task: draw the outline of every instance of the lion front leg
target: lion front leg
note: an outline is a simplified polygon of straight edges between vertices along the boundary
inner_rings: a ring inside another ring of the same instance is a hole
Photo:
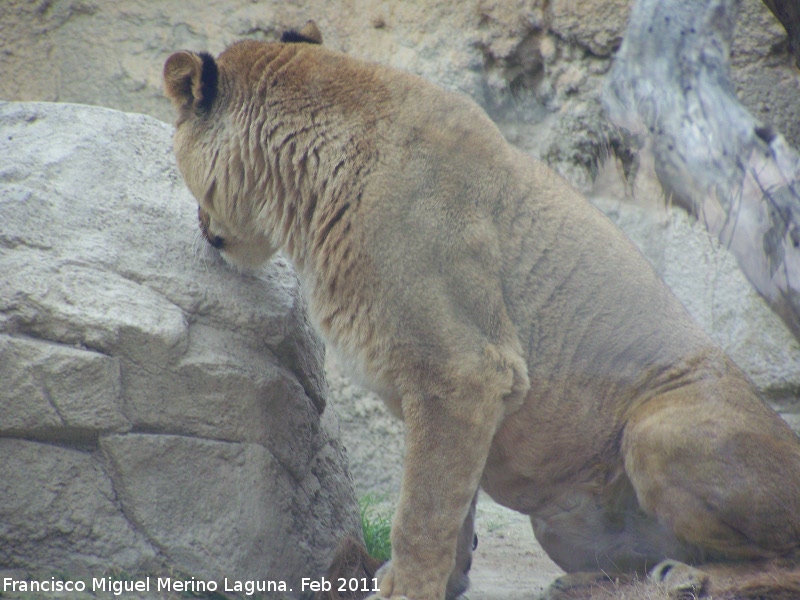
[[[400,497],[392,528],[392,562],[380,582],[380,598],[420,600],[441,600],[445,598],[448,581],[456,565],[456,551],[460,532],[469,515],[494,434],[504,412],[504,394],[487,390],[483,383],[465,391],[461,383],[457,386],[465,392],[446,398],[429,395],[406,395],[403,400],[403,412],[406,425],[406,453]]]
[[[477,544],[477,536],[475,532],[475,516],[478,494],[476,492],[459,534],[456,551],[455,566],[448,579],[445,596],[446,600],[454,600],[460,597],[469,587],[469,573],[472,563],[472,556]],[[391,567],[391,561],[387,561],[377,571],[375,575],[380,581]]]

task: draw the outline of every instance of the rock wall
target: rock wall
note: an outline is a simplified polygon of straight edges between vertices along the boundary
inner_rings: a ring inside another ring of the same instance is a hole
[[[171,127],[148,117],[68,104],[0,103],[0,350],[0,568],[101,578],[108,570],[178,572],[204,579],[280,579],[292,582],[321,575],[342,535],[361,535],[358,510],[335,415],[326,405],[327,389],[323,371],[324,349],[309,324],[293,270],[280,259],[258,274],[244,276],[226,267],[197,240],[196,203],[182,184],[171,150]]]

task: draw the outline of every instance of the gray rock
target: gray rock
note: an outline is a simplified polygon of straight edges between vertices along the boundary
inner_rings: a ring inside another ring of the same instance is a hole
[[[43,433],[54,428],[69,430],[125,431],[131,427],[122,410],[119,359],[95,352],[80,350],[72,347],[0,335],[0,378],[4,383],[0,396],[0,434],[10,435],[34,432]]]
[[[109,567],[122,567],[135,571],[156,564],[157,551],[149,540],[130,523],[118,505],[112,483],[98,458],[91,453],[71,448],[16,439],[0,438],[0,477],[3,483],[0,493],[0,564],[4,567],[23,567],[44,571],[58,570],[71,576],[102,576]]]
[[[78,105],[0,103],[0,302],[0,568],[101,577],[109,568],[136,571],[161,567],[205,579],[280,579],[291,582],[321,574],[341,536],[361,534],[358,510],[335,415],[326,407],[327,387],[323,371],[324,349],[310,328],[295,274],[280,257],[257,273],[239,274],[228,268],[197,239],[196,205],[177,174],[171,150],[171,127],[147,117]]]

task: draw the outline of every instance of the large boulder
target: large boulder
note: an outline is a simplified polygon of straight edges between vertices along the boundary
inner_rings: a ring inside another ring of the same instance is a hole
[[[284,580],[299,593],[299,578],[321,576],[338,541],[346,534],[361,536],[358,510],[335,415],[326,405],[327,387],[323,372],[324,348],[310,328],[294,271],[279,257],[258,273],[240,274],[228,268],[197,239],[196,205],[178,175],[171,150],[171,127],[148,117],[79,105],[0,103],[0,362],[0,568],[100,577],[111,569],[131,573],[164,569],[208,580]]]

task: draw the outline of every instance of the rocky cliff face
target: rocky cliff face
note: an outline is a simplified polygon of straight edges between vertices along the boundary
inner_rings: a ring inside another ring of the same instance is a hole
[[[326,406],[327,388],[323,372],[323,347],[310,328],[294,274],[285,262],[275,261],[262,273],[244,276],[225,267],[197,241],[196,204],[179,178],[171,151],[171,128],[148,117],[76,105],[0,103],[0,340],[0,567],[101,576],[108,570],[170,569],[202,578],[281,579],[289,581],[321,574],[342,535],[360,535],[360,521],[335,414]]]
[[[625,32],[631,0],[469,0],[457,2],[438,0],[349,0],[333,3],[317,0],[300,2],[233,0],[210,2],[163,2],[152,0],[30,2],[26,0],[6,0],[0,4],[0,49],[5,73],[0,84],[0,98],[10,100],[39,100],[86,103],[145,113],[171,123],[174,115],[162,92],[161,72],[165,59],[177,49],[206,50],[216,54],[233,41],[245,37],[274,41],[284,29],[301,27],[309,18],[317,21],[329,46],[349,54],[408,70],[451,89],[460,90],[478,101],[495,119],[512,142],[541,157],[587,191],[598,162],[609,143],[625,156],[625,141],[606,122],[599,99],[603,79]],[[786,47],[786,32],[760,0],[741,2],[741,13],[732,55],[733,77],[743,102],[754,114],[783,133],[795,147],[800,146],[800,104],[796,100],[800,83]]]

